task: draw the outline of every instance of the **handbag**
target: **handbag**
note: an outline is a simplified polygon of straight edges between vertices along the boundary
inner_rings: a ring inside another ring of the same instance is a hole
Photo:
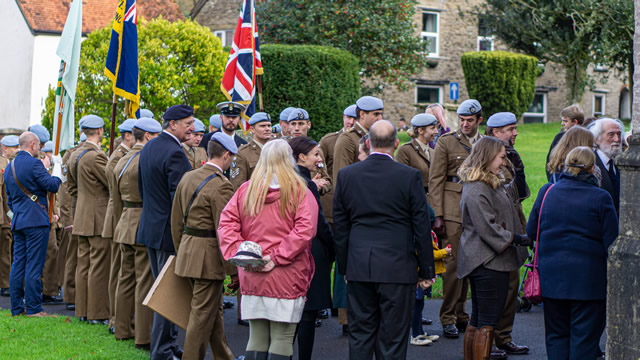
[[[550,190],[554,185],[551,185],[546,191],[541,204],[538,216],[537,230],[533,264],[530,271],[525,280],[524,285],[524,297],[534,304],[538,304],[542,302],[542,298],[540,280],[538,269],[538,254],[540,231],[540,223],[543,205]]]

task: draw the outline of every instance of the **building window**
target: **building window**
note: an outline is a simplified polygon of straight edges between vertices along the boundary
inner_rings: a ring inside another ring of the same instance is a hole
[[[422,25],[421,38],[427,42],[428,57],[439,57],[439,13],[435,12],[422,12]]]
[[[482,16],[478,18],[478,28],[477,47],[477,51],[494,51],[494,39],[493,30],[489,26]]]
[[[214,35],[219,38],[221,42],[221,46],[224,46],[222,47],[232,44],[229,42],[228,44],[227,40],[228,34],[230,31],[222,30],[218,30],[220,31],[214,31]]]
[[[533,101],[528,110],[523,115],[523,119],[524,123],[547,123],[547,95],[544,93],[536,93],[534,97]]]
[[[606,94],[598,93],[597,93],[593,95],[593,104],[592,108],[593,116],[599,116],[604,115],[606,107]]]
[[[416,104],[425,104],[442,103],[441,95],[442,95],[441,87],[433,86],[416,86]]]

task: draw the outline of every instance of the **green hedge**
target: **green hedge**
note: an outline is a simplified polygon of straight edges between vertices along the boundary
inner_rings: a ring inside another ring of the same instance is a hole
[[[461,61],[467,89],[469,96],[481,102],[483,109],[483,116],[485,120],[494,113],[507,111],[515,114],[518,120],[532,103],[535,93],[538,60],[532,56],[500,51],[482,51],[480,52],[470,52],[463,54]]]
[[[275,122],[283,109],[290,106],[303,108],[309,112],[312,125],[309,136],[318,140],[326,133],[339,130],[342,126],[342,112],[348,106],[355,103],[360,93],[359,63],[357,58],[346,51],[324,46],[290,45],[264,45],[260,48],[264,68],[263,85],[263,95],[265,111],[271,114]]]

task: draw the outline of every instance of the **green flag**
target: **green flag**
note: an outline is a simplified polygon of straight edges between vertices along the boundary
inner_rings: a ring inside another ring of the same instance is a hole
[[[74,147],[75,126],[74,117],[74,104],[75,100],[82,38],[82,0],[74,0],[71,4],[66,22],[61,37],[56,53],[61,59],[61,63],[56,94],[56,100],[53,131],[54,154],[57,154],[60,150],[64,150]]]

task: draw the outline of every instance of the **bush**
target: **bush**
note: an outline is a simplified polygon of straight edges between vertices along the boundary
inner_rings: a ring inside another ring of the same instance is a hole
[[[357,58],[346,51],[324,46],[282,45],[263,45],[260,50],[264,66],[263,87],[263,95],[265,111],[271,114],[275,122],[279,114],[283,109],[290,106],[303,108],[308,111],[312,125],[309,136],[318,140],[326,133],[339,130],[342,126],[342,118],[343,110],[358,99],[360,92],[359,64]]]
[[[512,112],[519,119],[532,103],[535,93],[538,60],[531,56],[507,52],[495,51],[483,51],[479,52],[470,52],[463,54],[461,61],[468,93],[470,97],[479,100],[483,108],[483,117],[486,119],[493,114],[499,112]]]

